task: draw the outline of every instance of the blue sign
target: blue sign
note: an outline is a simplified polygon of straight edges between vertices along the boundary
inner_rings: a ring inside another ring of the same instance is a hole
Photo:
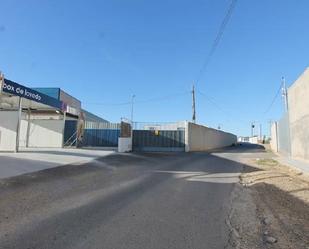
[[[30,100],[50,106],[64,111],[66,110],[66,106],[63,102],[36,91],[9,80],[5,79],[4,79],[2,87],[2,92],[17,96],[19,96]]]

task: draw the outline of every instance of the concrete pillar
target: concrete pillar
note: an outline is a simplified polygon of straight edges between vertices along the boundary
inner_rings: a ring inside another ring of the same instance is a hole
[[[62,148],[64,148],[64,145],[66,141],[64,141],[65,126],[66,116],[66,111],[64,111],[63,116],[63,122],[62,137]]]
[[[185,152],[189,152],[190,150],[190,125],[188,121],[185,121]]]
[[[16,141],[15,152],[18,152],[19,150],[19,146],[20,130],[21,119],[22,111],[22,99],[23,98],[19,97],[19,102],[18,117],[17,125],[16,130]]]
[[[28,109],[28,113],[27,124],[26,139],[26,148],[30,147],[29,146],[29,138],[30,134],[31,120],[30,115],[31,117],[31,113],[30,109]]]

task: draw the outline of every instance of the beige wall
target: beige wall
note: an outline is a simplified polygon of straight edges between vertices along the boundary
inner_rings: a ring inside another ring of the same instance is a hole
[[[237,138],[235,135],[203,126],[195,124],[189,122],[187,123],[186,132],[186,151],[205,151],[213,149],[220,148],[232,145],[232,144],[237,143]]]
[[[18,112],[16,111],[0,111],[0,151],[13,151],[15,150],[16,142],[16,131],[18,119]]]
[[[295,158],[309,160],[309,67],[304,72],[294,83],[288,90],[289,117],[290,127],[291,151],[291,156]]]

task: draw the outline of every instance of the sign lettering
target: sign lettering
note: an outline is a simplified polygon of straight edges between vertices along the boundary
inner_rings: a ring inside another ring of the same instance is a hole
[[[5,79],[3,81],[2,88],[2,92],[5,93],[13,95],[22,97],[30,100],[50,106],[64,111],[66,110],[66,104],[61,101],[31,89],[9,80]]]

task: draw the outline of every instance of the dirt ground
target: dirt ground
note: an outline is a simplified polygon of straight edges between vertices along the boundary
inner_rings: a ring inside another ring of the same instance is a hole
[[[231,243],[235,248],[246,249],[262,248],[299,249],[309,249],[309,176],[295,169],[279,164],[276,160],[267,158],[249,159],[248,158],[243,160],[244,166],[244,171],[240,177],[241,181],[233,193],[232,200],[233,204],[228,223],[232,232],[231,237]]]

